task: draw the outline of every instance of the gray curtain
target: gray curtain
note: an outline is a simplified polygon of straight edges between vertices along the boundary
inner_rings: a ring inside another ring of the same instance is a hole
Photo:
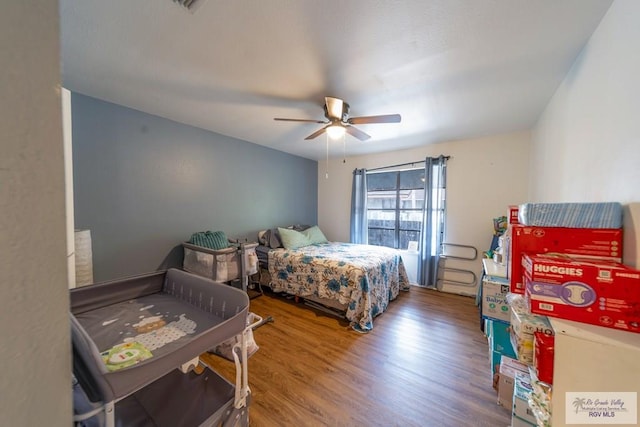
[[[353,172],[353,177],[351,203],[350,230],[350,239],[351,243],[368,244],[367,211],[367,192],[366,169],[355,169]]]
[[[437,267],[440,254],[441,255],[445,221],[446,159],[444,155],[436,158],[426,157],[425,162],[425,200],[423,213],[422,236],[418,274],[418,281],[419,285],[430,288],[435,288],[437,283]]]

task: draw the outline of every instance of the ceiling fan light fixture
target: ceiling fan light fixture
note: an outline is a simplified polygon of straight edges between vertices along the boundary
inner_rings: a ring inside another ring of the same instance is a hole
[[[352,125],[380,123],[398,123],[402,120],[400,114],[391,114],[371,116],[349,117],[349,104],[338,98],[330,97],[325,97],[325,101],[324,110],[327,121],[322,121],[306,119],[284,118],[273,118],[277,121],[308,122],[327,125],[304,138],[306,140],[312,140],[323,134],[327,134],[327,139],[334,139],[332,140],[344,139],[346,133],[361,141],[369,140],[371,136]]]
[[[337,124],[334,124],[326,128],[326,131],[330,139],[336,140],[342,138],[346,131],[345,127],[341,125]]]

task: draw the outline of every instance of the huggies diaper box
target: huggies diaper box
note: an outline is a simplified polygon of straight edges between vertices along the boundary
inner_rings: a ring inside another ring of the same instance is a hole
[[[530,303],[531,312],[591,324],[640,333],[640,270],[636,270],[617,262],[573,257],[565,255],[527,255],[523,255],[523,266],[526,284],[526,293]]]
[[[552,252],[599,259],[609,259],[614,261],[621,262],[622,256],[622,229],[596,229],[553,227],[540,227],[517,225],[511,224],[506,234],[507,244],[507,276],[510,280],[511,292],[515,293],[524,294],[525,288],[523,278],[522,257],[525,253],[540,254]]]

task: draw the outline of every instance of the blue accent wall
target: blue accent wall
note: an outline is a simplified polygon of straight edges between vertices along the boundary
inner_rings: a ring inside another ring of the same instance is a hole
[[[258,230],[284,225],[317,223],[317,162],[197,128],[82,95],[72,93],[72,116],[75,229],[91,229],[95,282],[182,265],[182,244],[196,231],[224,231],[229,236],[256,241]]]

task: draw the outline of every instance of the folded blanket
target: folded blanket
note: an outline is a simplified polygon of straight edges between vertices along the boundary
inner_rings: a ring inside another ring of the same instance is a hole
[[[189,243],[199,246],[215,250],[218,250],[226,248],[230,246],[229,241],[227,237],[224,232],[220,231],[210,232],[212,231],[207,231],[203,232],[197,232],[192,235],[188,242]]]

